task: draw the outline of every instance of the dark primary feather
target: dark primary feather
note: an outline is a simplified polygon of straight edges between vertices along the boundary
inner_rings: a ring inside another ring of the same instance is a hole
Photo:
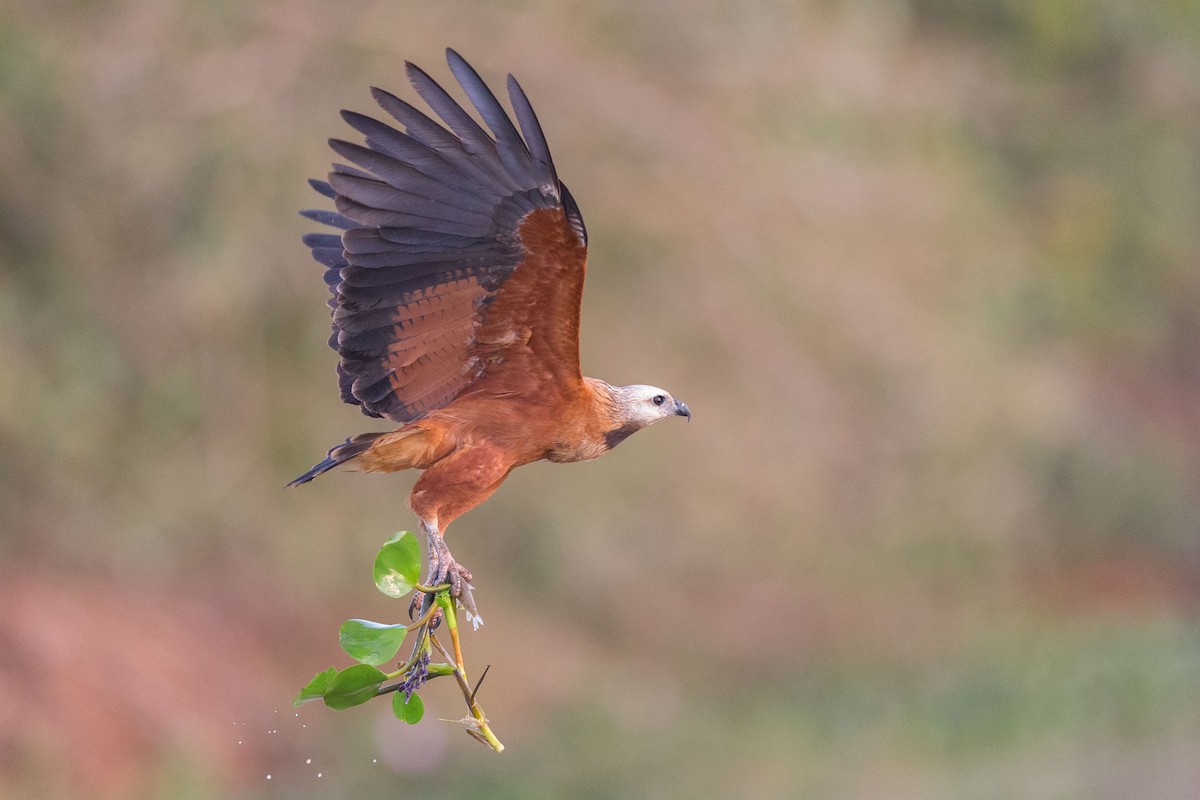
[[[370,91],[377,104],[405,128],[403,133],[392,132],[383,134],[388,138],[396,137],[398,143],[410,141],[429,150],[436,152],[439,145],[443,148],[454,148],[460,144],[457,139],[427,115],[406,101],[383,89],[373,86]],[[386,128],[383,124],[372,119],[363,117],[368,123]],[[359,129],[366,135],[370,136],[371,132],[365,129]],[[354,112],[343,112],[344,116]]]
[[[365,137],[365,144],[330,139],[330,147],[350,164],[335,164],[326,181],[309,181],[317,192],[333,200],[337,210],[309,210],[302,215],[343,232],[304,236],[314,258],[327,267],[325,278],[332,292],[332,347],[339,352],[339,384],[343,400],[361,406],[364,413],[406,423],[448,403],[505,359],[480,357],[477,334],[486,329],[490,342],[521,338],[504,335],[513,304],[494,304],[510,277],[524,263],[537,264],[521,283],[518,311],[527,317],[535,286],[549,292],[547,310],[567,317],[546,322],[554,329],[577,333],[578,303],[561,305],[553,287],[559,273],[552,253],[532,260],[519,234],[523,223],[535,209],[556,210],[582,243],[587,239],[577,207],[559,181],[539,122],[521,87],[511,77],[507,86],[517,125],[476,72],[455,52],[447,51],[450,69],[491,132],[486,130],[430,76],[410,63],[406,68],[410,82],[441,122],[384,90],[372,89],[372,96],[402,129],[353,111],[341,112],[346,122]],[[582,282],[583,260],[576,255],[560,268],[573,273],[574,296]]]
[[[453,184],[456,175],[444,171],[437,177],[429,177],[417,167],[407,163],[399,158],[382,154],[378,151],[332,138],[329,143],[336,152],[377,175],[392,187],[458,208],[470,211],[487,212],[491,205],[484,199],[466,195],[445,184],[448,178]]]
[[[565,185],[560,182],[559,187],[563,207],[570,225],[582,244],[586,247],[588,243],[588,236],[582,214],[574,198]]]
[[[422,174],[447,186],[453,186],[457,180],[463,177],[477,177],[486,173],[454,156],[452,146],[446,147],[440,152],[421,139],[415,136],[412,127],[408,127],[406,132],[401,132],[377,120],[355,112],[343,111],[341,116],[354,128],[364,135],[370,149],[386,154],[403,162]],[[383,97],[400,102],[386,93],[376,89],[372,94],[386,111],[390,109],[384,102]]]
[[[508,75],[507,82],[509,96],[526,142],[530,155],[544,166],[548,172],[548,182],[557,189],[557,177],[554,170],[552,158],[540,124],[525,93],[513,75]]]
[[[437,113],[456,136],[464,149],[475,156],[496,156],[495,143],[484,131],[482,127],[449,95],[444,88],[418,67],[410,62],[406,62],[406,72],[413,87],[435,113]],[[492,164],[485,168],[503,181],[506,173],[493,169],[498,165]],[[482,165],[489,163],[485,160],[479,162]]]
[[[527,147],[506,113],[499,104],[494,95],[471,66],[451,49],[448,53],[448,60],[453,73],[495,136],[496,149],[500,159],[510,174],[531,173],[532,162]]]
[[[343,230],[355,227],[356,223],[341,215],[333,211],[309,209],[300,212],[302,216],[312,220],[329,226],[343,229]]]
[[[309,179],[308,182],[311,187],[320,194],[324,196],[332,199],[336,197],[336,193],[328,183],[315,179]],[[308,213],[301,211],[302,215]]]

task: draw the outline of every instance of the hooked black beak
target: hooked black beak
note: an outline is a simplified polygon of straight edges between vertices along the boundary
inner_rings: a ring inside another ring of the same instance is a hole
[[[686,404],[676,399],[675,404],[675,414],[679,416],[683,416],[687,418],[690,423],[691,415],[690,410]]]

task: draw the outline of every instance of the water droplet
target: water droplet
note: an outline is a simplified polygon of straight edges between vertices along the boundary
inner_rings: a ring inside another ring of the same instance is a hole
[[[320,778],[322,777],[322,773],[318,772],[317,775],[318,778]]]
[[[311,764],[312,759],[311,758],[307,758],[309,759],[306,759],[306,764]]]
[[[272,776],[271,774],[267,774],[266,777],[267,780],[271,780]]]

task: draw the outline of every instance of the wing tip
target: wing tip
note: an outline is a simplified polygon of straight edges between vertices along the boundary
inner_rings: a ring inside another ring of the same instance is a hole
[[[336,192],[328,182],[323,180],[311,178],[307,180],[310,187],[323,196],[333,199],[336,198]]]

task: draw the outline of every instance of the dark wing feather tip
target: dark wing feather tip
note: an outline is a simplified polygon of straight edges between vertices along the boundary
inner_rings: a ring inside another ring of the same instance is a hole
[[[316,179],[309,179],[308,182],[313,189],[322,195],[332,199],[336,197],[336,193],[327,182]]]

